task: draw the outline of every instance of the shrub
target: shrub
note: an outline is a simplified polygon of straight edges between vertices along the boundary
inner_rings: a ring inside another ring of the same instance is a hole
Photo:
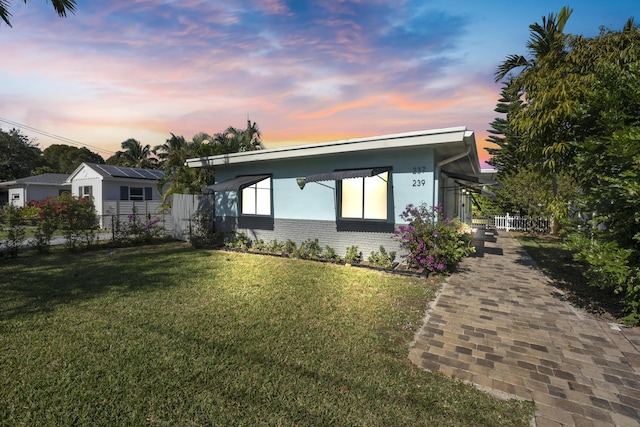
[[[389,268],[393,266],[393,263],[395,259],[396,255],[395,251],[387,252],[381,244],[379,252],[372,251],[368,259],[367,260],[371,265],[385,268]]]
[[[394,233],[395,238],[399,240],[400,248],[407,252],[406,259],[407,265],[412,268],[423,268],[429,271],[442,273],[447,272],[452,272],[462,259],[475,251],[472,242],[471,230],[468,226],[457,219],[444,218],[441,206],[428,207],[424,204],[417,206],[409,204],[400,216],[408,225],[400,225]]]
[[[60,219],[58,214],[59,208],[59,201],[55,198],[48,198],[44,200],[30,202],[29,206],[38,210],[36,215],[38,218],[34,235],[34,244],[38,253],[48,253],[50,249],[51,240],[54,232],[60,227]]]
[[[58,216],[60,227],[65,238],[65,246],[70,250],[76,250],[78,242],[84,242],[88,248],[95,239],[95,230],[98,226],[98,219],[93,202],[90,198],[81,198],[73,196],[69,194],[64,194],[52,199],[55,204],[54,208]]]
[[[223,245],[223,242],[220,233],[216,232],[211,212],[197,212],[192,215],[190,225],[190,243],[195,247],[219,247]]]
[[[118,218],[112,221],[112,239],[115,244],[119,244],[124,242],[128,242],[132,244],[143,244],[150,243],[158,239],[164,238],[165,231],[159,218],[153,217],[149,214],[143,215],[138,214],[136,207],[134,206],[131,214],[127,216],[127,221],[122,221]]]
[[[333,248],[327,245],[325,249],[323,257],[326,259],[336,261],[340,261],[340,257]]]
[[[347,248],[345,258],[345,262],[352,264],[356,264],[360,263],[362,256],[361,252],[359,251],[359,247],[355,245],[348,247]]]
[[[296,253],[297,249],[297,245],[293,240],[289,239],[287,239],[287,241],[283,243],[283,252],[288,255],[293,255]]]
[[[573,259],[587,263],[587,268],[584,274],[589,285],[603,289],[621,297],[627,316],[623,319],[625,323],[632,325],[640,324],[640,251],[619,247],[617,241],[604,241],[597,239],[591,239],[581,234],[576,233],[569,236],[567,247],[575,252]]]
[[[300,244],[300,247],[293,253],[296,257],[304,259],[309,259],[320,258],[322,254],[322,249],[317,238],[313,240],[309,239]]]
[[[3,219],[8,227],[6,244],[7,248],[6,253],[9,257],[15,258],[17,257],[25,236],[25,228],[23,221],[22,208],[17,207],[10,203],[7,203],[3,209]]]
[[[226,237],[224,241],[224,247],[229,249],[233,249],[247,251],[251,243],[247,235],[243,233],[239,232],[230,232]]]

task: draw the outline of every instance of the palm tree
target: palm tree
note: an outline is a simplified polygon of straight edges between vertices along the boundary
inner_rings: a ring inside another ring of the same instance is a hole
[[[546,18],[542,16],[542,24],[536,23],[529,26],[530,30],[530,38],[526,46],[531,56],[530,60],[522,55],[513,54],[508,56],[506,60],[499,66],[495,74],[495,81],[498,82],[508,75],[515,69],[522,68],[520,75],[533,68],[544,58],[551,54],[564,52],[566,44],[566,38],[564,34],[564,28],[573,10],[564,6],[557,16],[551,13]]]
[[[163,145],[155,147],[153,151],[160,160],[160,167],[164,173],[163,179],[159,182],[159,186],[163,192],[163,201],[172,194],[180,193],[189,194],[199,194],[205,186],[213,183],[213,172],[204,168],[191,168],[185,165],[187,158],[203,157],[218,154],[219,147],[211,143],[212,139],[207,133],[199,133],[193,137],[191,141],[186,141],[184,137],[171,134],[171,137]],[[166,184],[169,184],[168,188],[164,188]]]
[[[60,17],[66,17],[67,12],[74,13],[76,8],[76,0],[51,0],[52,5]],[[10,21],[11,13],[9,12],[10,0],[0,0],[0,18],[4,23],[10,27],[12,27]],[[27,0],[23,0],[26,5]]]
[[[119,151],[115,153],[116,158],[120,159],[125,166],[140,168],[153,168],[157,163],[156,159],[151,157],[151,150],[148,144],[144,146],[138,141],[132,138],[131,138],[121,143],[121,147],[124,151]]]
[[[265,148],[261,141],[261,133],[256,123],[249,120],[247,120],[247,129],[239,129],[229,126],[224,132],[216,134],[214,137],[214,141],[220,148],[222,154],[259,150]]]
[[[567,60],[569,37],[564,34],[564,28],[573,10],[564,6],[557,15],[551,13],[542,19],[542,24],[536,23],[529,26],[530,36],[526,45],[530,58],[520,55],[509,55],[498,68],[495,74],[496,83],[509,75],[509,90],[521,92],[525,101],[517,113],[512,116],[512,128],[518,131],[524,139],[519,149],[536,163],[541,162],[547,170],[554,170],[561,166],[569,155],[571,136],[570,128],[567,121],[572,115],[575,102],[566,98],[566,94],[572,92],[571,70]],[[512,74],[517,70],[516,76]]]

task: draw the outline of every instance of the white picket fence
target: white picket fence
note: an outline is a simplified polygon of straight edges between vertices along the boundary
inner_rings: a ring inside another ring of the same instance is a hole
[[[489,225],[498,230],[515,231],[525,231],[548,232],[551,230],[551,220],[547,218],[526,218],[518,216],[510,216],[508,213],[504,216],[496,216],[492,217],[493,221],[493,224]]]

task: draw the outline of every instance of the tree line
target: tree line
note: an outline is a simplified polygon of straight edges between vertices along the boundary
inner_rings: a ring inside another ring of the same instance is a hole
[[[640,323],[640,29],[631,17],[619,31],[603,27],[596,37],[564,33],[564,28],[573,10],[565,7],[557,14],[551,14],[531,26],[526,55],[509,55],[498,67],[495,77],[502,85],[501,95],[495,110],[502,115],[491,123],[490,138],[498,147],[487,149],[493,156],[490,163],[498,169],[498,179],[504,186],[496,191],[499,208],[528,215],[546,214],[553,217],[557,225],[562,225],[570,247],[576,251],[576,258],[585,262],[590,284],[610,291],[623,298],[630,323]]]
[[[0,182],[8,181],[45,173],[55,173],[70,174],[83,162],[162,170],[165,174],[159,185],[166,189],[163,198],[175,193],[200,194],[204,187],[214,182],[213,172],[202,168],[195,169],[185,166],[185,161],[189,158],[201,157],[262,149],[261,133],[257,124],[248,120],[245,129],[230,127],[212,136],[201,131],[190,140],[172,134],[163,144],[152,147],[132,138],[121,143],[121,149],[105,160],[102,156],[84,147],[80,148],[63,144],[54,144],[41,151],[37,143],[16,129],[4,131],[0,128]]]

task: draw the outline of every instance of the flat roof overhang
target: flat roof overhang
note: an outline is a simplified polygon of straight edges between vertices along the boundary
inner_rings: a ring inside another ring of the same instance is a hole
[[[477,152],[474,133],[463,127],[451,127],[453,128],[437,129],[342,140],[332,142],[302,145],[272,149],[260,150],[189,159],[185,162],[187,166],[197,168],[213,168],[220,166],[274,160],[323,156],[344,153],[350,153],[373,150],[381,150],[427,146],[433,146],[438,148],[438,157],[444,158],[452,156],[470,147],[470,155],[475,156],[477,163]]]

